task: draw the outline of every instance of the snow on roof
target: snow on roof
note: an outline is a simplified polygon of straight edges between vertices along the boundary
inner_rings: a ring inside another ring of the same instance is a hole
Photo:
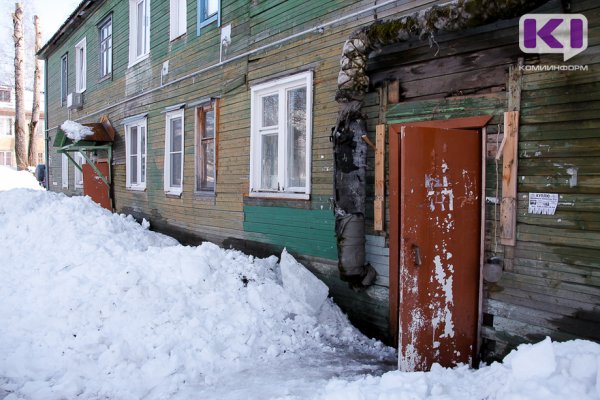
[[[67,120],[61,125],[61,129],[65,132],[66,136],[75,142],[79,141],[85,138],[85,137],[93,135],[93,130],[90,128],[74,121]]]

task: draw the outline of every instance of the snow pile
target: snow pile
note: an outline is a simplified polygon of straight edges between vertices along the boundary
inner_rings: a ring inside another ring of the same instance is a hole
[[[79,123],[70,120],[66,120],[61,126],[61,128],[65,133],[67,137],[71,139],[75,142],[79,141],[89,136],[93,135],[92,129]]]
[[[326,352],[335,353],[338,348],[360,348],[374,359],[390,353],[381,344],[367,340],[355,330],[331,300],[322,298],[322,292],[310,293],[287,280],[284,287],[276,257],[258,259],[206,243],[198,247],[184,247],[167,237],[147,230],[131,218],[112,214],[84,197],[68,197],[54,193],[13,190],[0,193],[0,240],[2,244],[0,313],[0,399],[4,390],[5,399],[158,399],[191,398],[198,388],[221,381],[228,375],[244,369],[260,369],[274,361],[289,360],[293,365],[305,363],[294,360]],[[305,305],[299,295],[303,290],[307,299],[321,299]],[[288,267],[296,262],[287,254]]]
[[[571,398],[581,400],[600,399],[600,344],[579,340],[561,343],[553,343],[548,339],[533,345],[526,344],[520,346],[506,357],[502,363],[496,363],[478,370],[472,370],[464,366],[451,369],[445,369],[436,364],[429,373],[417,372],[413,373],[389,372],[380,377],[369,376],[352,382],[337,379],[330,381],[317,398],[326,400],[369,399],[409,399],[413,400],[428,399],[463,400],[497,399],[508,400],[562,400]]]
[[[322,305],[327,299],[329,290],[325,284],[317,278],[301,264],[299,263],[284,249],[281,256],[281,270],[283,286],[292,297],[296,299],[301,310],[314,315],[318,313]]]
[[[22,188],[38,190],[42,190],[43,188],[39,184],[32,173],[28,171],[17,171],[17,170],[7,166],[0,166],[0,191],[4,191],[16,188]]]

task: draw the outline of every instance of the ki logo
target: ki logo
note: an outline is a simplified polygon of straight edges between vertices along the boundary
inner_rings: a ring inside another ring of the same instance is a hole
[[[520,18],[519,25],[519,41],[520,49],[525,53],[550,53],[563,54],[564,62],[585,50],[588,45],[588,22],[586,17],[581,14],[526,14]]]

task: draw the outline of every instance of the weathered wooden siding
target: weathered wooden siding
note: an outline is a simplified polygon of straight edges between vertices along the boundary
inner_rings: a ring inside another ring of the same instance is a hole
[[[117,130],[113,167],[114,177],[113,187],[116,210],[149,219],[154,228],[170,233],[187,243],[208,240],[260,254],[287,246],[329,284],[335,299],[366,331],[383,338],[387,335],[387,274],[384,267],[386,251],[379,241],[368,241],[369,256],[381,273],[375,288],[362,293],[351,292],[338,278],[333,223],[330,200],[332,192],[332,152],[329,136],[336,119],[338,107],[334,100],[342,45],[352,31],[381,17],[401,14],[432,3],[424,0],[412,1],[407,0],[337,22],[320,31],[315,30],[273,47],[250,54],[246,52],[374,5],[371,0],[263,1],[221,0],[221,22],[232,26],[232,40],[223,60],[238,57],[234,62],[214,67],[220,60],[220,30],[213,24],[203,28],[198,37],[196,22],[196,0],[188,0],[187,34],[169,42],[168,27],[168,0],[151,0],[151,45],[149,58],[128,68],[128,1],[107,0],[96,4],[85,20],[48,58],[48,127],[53,128],[69,118],[89,122],[96,121],[103,114],[107,114]],[[308,69],[312,69],[314,74],[311,201],[266,200],[249,198],[250,85]],[[194,171],[194,110],[185,109],[185,157],[182,197],[166,196],[163,190],[165,108],[180,103],[189,103],[208,96],[219,97],[218,168],[215,197],[198,196],[193,193]],[[142,113],[148,115],[147,188],[142,192],[125,190],[125,164],[122,118]],[[85,35],[87,39],[87,88],[82,111],[69,111],[60,105],[60,57],[69,51],[69,92],[74,90],[74,45]],[[98,81],[97,24],[113,13],[113,71],[111,79]],[[53,155],[50,164],[51,182],[58,182],[52,189],[60,192],[61,159]],[[163,82],[169,85],[161,88],[160,69],[168,59],[170,71]],[[273,214],[281,215],[280,224],[272,223]],[[67,192],[73,194],[72,181]],[[53,129],[50,134],[52,139],[57,131]],[[72,166],[68,176],[73,180]],[[178,83],[170,83],[187,76]]]
[[[496,150],[503,139],[497,128],[507,107],[506,90],[508,65],[516,63],[519,56],[517,20],[507,21],[457,34],[441,35],[436,38],[439,48],[434,45],[435,58],[429,48],[408,43],[387,48],[370,61],[371,78],[385,86],[385,81],[400,80],[402,103],[387,106],[387,123],[441,119],[486,114],[495,116],[487,127],[485,257],[500,256],[504,263],[504,273],[499,283],[484,285],[483,323],[484,357],[490,359],[499,358],[518,343],[538,340],[547,335],[557,340],[579,338],[600,341],[600,246],[600,208],[597,199],[600,188],[597,163],[600,140],[600,96],[598,66],[600,59],[600,37],[594,28],[600,25],[600,10],[592,1],[574,3],[574,12],[584,12],[590,23],[589,48],[567,64],[588,65],[589,71],[524,72],[519,138],[517,242],[515,247],[500,245],[498,197],[502,196],[502,159],[496,164]],[[559,193],[559,206],[555,216],[533,215],[527,212],[529,192]],[[525,65],[564,65],[559,57],[539,57],[528,55]],[[377,102],[372,99],[367,109],[374,125],[381,116]],[[561,12],[559,2],[552,1],[542,8],[544,12]],[[574,185],[574,168],[578,179]]]
[[[586,65],[589,71],[524,71],[519,140],[517,242],[515,248],[507,247],[504,253],[504,273],[499,283],[489,287],[485,308],[488,324],[483,334],[495,342],[496,348],[491,349],[494,356],[501,356],[509,348],[522,342],[538,340],[546,336],[559,340],[583,338],[600,342],[600,209],[597,199],[600,192],[600,171],[598,167],[598,155],[600,151],[600,100],[598,64],[600,60],[600,36],[597,29],[600,24],[600,9],[592,2],[575,2],[573,12],[583,12],[589,20],[589,49],[566,64],[558,57],[541,57],[541,65]],[[555,215],[536,215],[528,213],[528,196],[530,192],[559,194],[559,202]]]

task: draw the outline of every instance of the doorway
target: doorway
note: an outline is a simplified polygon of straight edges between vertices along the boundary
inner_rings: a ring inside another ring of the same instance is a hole
[[[482,248],[482,230],[483,144],[482,129],[492,117],[486,116],[439,121],[390,125],[390,280],[391,322],[399,348],[399,368],[404,371],[428,371],[434,362],[446,367],[451,367],[459,363],[472,364],[476,356],[480,301],[480,272]]]

